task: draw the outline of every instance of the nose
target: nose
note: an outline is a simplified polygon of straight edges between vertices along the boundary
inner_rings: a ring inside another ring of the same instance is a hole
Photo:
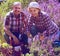
[[[16,10],[20,10],[20,8],[16,8]]]

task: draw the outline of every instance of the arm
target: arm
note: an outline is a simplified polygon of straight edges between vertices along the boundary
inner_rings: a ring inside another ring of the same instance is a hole
[[[10,14],[7,14],[5,18],[3,19],[5,19],[4,22],[4,30],[6,34],[10,37],[14,37],[14,35],[10,32],[9,28],[10,30]]]
[[[4,30],[7,35],[8,35],[10,40],[11,40],[12,37],[14,41],[17,45],[18,41],[18,40],[16,36],[14,35],[13,34],[10,30],[10,20],[9,16],[6,16],[5,19],[4,26]]]
[[[10,26],[4,26],[4,30],[6,34],[10,37],[17,37],[15,36],[10,32],[9,27]]]
[[[32,28],[33,23],[32,19],[28,19],[28,23],[27,27],[28,25],[27,29],[27,33],[28,37],[32,37],[32,35],[30,31],[31,31],[31,26]]]
[[[44,23],[46,28],[46,30],[48,35],[54,34],[55,33],[59,30],[58,26],[54,23],[48,15],[45,17]]]

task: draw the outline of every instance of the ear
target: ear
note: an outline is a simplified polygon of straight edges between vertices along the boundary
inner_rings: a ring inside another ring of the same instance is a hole
[[[15,7],[12,5],[11,8],[12,9]]]
[[[27,7],[27,11],[29,11],[29,7]]]

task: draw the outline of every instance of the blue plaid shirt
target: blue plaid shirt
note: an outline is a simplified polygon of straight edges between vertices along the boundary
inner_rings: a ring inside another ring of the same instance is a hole
[[[29,31],[34,24],[38,29],[37,30],[39,29],[39,32],[43,33],[45,30],[48,35],[56,33],[58,30],[59,32],[59,28],[58,27],[51,19],[45,12],[40,12],[38,17],[35,17],[31,16],[28,24],[28,29]]]

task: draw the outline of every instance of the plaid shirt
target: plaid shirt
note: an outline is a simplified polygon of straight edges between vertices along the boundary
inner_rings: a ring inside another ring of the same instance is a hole
[[[48,35],[56,33],[59,29],[58,27],[51,19],[45,12],[40,12],[38,17],[35,17],[31,16],[29,21],[28,22],[28,26],[29,24],[28,29],[29,31],[34,24],[37,28],[37,31],[38,29],[40,33],[43,33],[45,30]]]
[[[10,27],[8,28],[13,32],[21,32],[22,33],[26,31],[27,21],[27,19],[23,12],[22,12],[17,16],[14,15],[13,11],[11,11],[6,15],[5,20],[4,26],[5,25],[6,27],[6,25]]]

